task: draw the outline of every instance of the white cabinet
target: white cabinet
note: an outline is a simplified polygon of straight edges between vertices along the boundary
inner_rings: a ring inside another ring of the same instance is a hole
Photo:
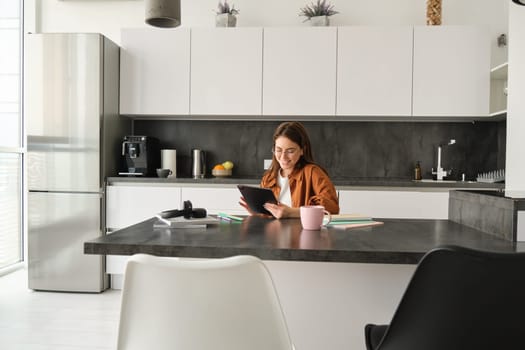
[[[264,28],[263,77],[263,115],[282,116],[292,115],[297,116],[335,116],[336,83],[336,49],[337,27],[299,27],[297,28]]]
[[[183,201],[190,200],[194,208],[205,208],[209,214],[216,214],[221,211],[231,214],[247,214],[246,210],[238,204],[241,196],[238,189],[234,186],[223,187],[210,185],[204,186],[188,186],[184,184],[174,185],[164,185],[140,183],[129,184],[119,183],[120,184],[107,186],[106,223],[108,229],[112,231],[132,225],[152,217],[161,211],[182,208]]]
[[[144,184],[139,185],[135,184],[133,185],[117,185],[107,186],[106,199],[106,227],[111,231],[129,226],[140,222],[150,218],[161,211],[181,208],[181,191],[180,187],[164,186],[152,186]]]
[[[337,115],[348,116],[411,116],[412,110],[412,66],[413,44],[413,26],[391,26],[387,27],[375,26],[338,27],[337,64]]]
[[[180,187],[162,186],[152,186],[145,184],[138,185],[133,183],[132,185],[117,185],[107,186],[106,191],[106,225],[109,232],[114,231],[140,222],[149,219],[159,212],[164,210],[177,209],[181,208],[181,200]],[[106,273],[111,274],[111,289],[121,289],[123,281],[122,276],[129,256],[108,255],[106,258]]]
[[[389,191],[377,190],[341,190],[339,193],[339,198],[341,213],[357,213],[377,218],[400,218],[423,219],[448,219],[448,205],[449,195],[448,190],[444,191],[411,191],[393,190]]]
[[[230,214],[245,215],[248,213],[239,203],[241,195],[237,188],[203,187],[182,187],[181,194],[183,200],[190,200],[194,208],[205,208],[209,214],[217,214],[221,212]]]
[[[120,113],[124,115],[159,116],[193,115],[258,116],[315,116],[470,117],[489,116],[489,111],[493,113],[505,108],[504,96],[493,97],[503,89],[504,80],[497,78],[490,86],[490,42],[487,30],[474,26],[349,26],[345,27],[193,28],[179,28],[175,30],[151,29],[123,29],[121,41],[121,80]]]
[[[479,27],[461,26],[415,26],[414,31],[413,102],[413,116],[451,116],[455,117],[468,116],[488,116],[489,110],[490,50],[490,42],[487,31]]]
[[[210,215],[225,212],[230,214],[247,215],[246,210],[239,205],[240,193],[234,185],[207,185],[169,184],[165,185],[145,183],[118,183],[106,187],[107,206],[106,211],[107,215],[106,219],[108,229],[114,230],[132,225],[152,217],[162,210],[182,208],[182,201],[190,200],[194,208],[205,208]],[[339,197],[341,213],[359,213],[378,218],[448,219],[448,190],[428,190],[424,191],[396,190],[349,190],[345,189],[339,191]],[[106,260],[106,273],[111,274],[112,288],[119,290],[122,286],[122,276],[128,256],[107,255]]]
[[[120,114],[125,115],[189,115],[190,59],[190,30],[185,28],[179,28],[175,30],[155,29],[122,29],[121,34],[120,103]]]
[[[143,183],[126,184],[122,183],[115,185],[107,186],[106,193],[106,223],[108,230],[112,231],[135,224],[152,217],[160,211],[174,209],[181,209],[183,200],[191,200],[193,208],[205,208],[209,214],[216,214],[221,211],[231,214],[247,214],[246,210],[239,205],[240,193],[236,187],[192,187],[168,185],[155,185]],[[122,277],[129,256],[107,255],[106,260],[106,273],[111,274],[111,289],[122,289]]]
[[[261,115],[262,76],[262,28],[193,28],[191,32],[191,115]]]

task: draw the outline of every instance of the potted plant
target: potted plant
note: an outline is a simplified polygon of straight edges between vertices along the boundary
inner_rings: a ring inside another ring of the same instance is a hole
[[[236,27],[236,16],[239,12],[239,10],[235,9],[234,5],[230,6],[226,0],[223,2],[219,1],[218,6],[216,12],[216,27]]]
[[[306,17],[305,21],[310,20],[313,26],[325,26],[329,25],[329,21],[328,17],[338,13],[338,12],[334,10],[334,5],[329,3],[325,0],[317,0],[317,2],[306,6],[300,9],[299,16],[303,16]]]

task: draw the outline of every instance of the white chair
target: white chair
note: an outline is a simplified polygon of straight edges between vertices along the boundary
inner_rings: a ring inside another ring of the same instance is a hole
[[[136,254],[129,259],[125,272],[118,337],[118,350],[144,349],[197,350],[270,350],[293,349],[284,316],[269,272],[261,260],[252,256],[238,256],[220,259],[200,260],[187,260],[159,257],[142,254]]]

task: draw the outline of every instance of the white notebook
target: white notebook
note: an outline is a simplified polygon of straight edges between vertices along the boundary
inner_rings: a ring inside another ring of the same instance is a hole
[[[182,228],[203,228],[209,225],[217,224],[221,221],[214,217],[208,216],[204,218],[193,218],[187,219],[182,216],[171,218],[164,219],[159,216],[161,215],[155,215],[158,220],[154,223],[154,227],[162,227],[167,228],[165,227]]]

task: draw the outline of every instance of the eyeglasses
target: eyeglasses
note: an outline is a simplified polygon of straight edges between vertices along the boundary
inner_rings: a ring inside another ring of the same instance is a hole
[[[275,154],[276,157],[280,157],[283,153],[288,156],[292,156],[296,153],[298,149],[296,148],[291,148],[284,150],[283,150],[279,148],[275,148],[271,151]]]

